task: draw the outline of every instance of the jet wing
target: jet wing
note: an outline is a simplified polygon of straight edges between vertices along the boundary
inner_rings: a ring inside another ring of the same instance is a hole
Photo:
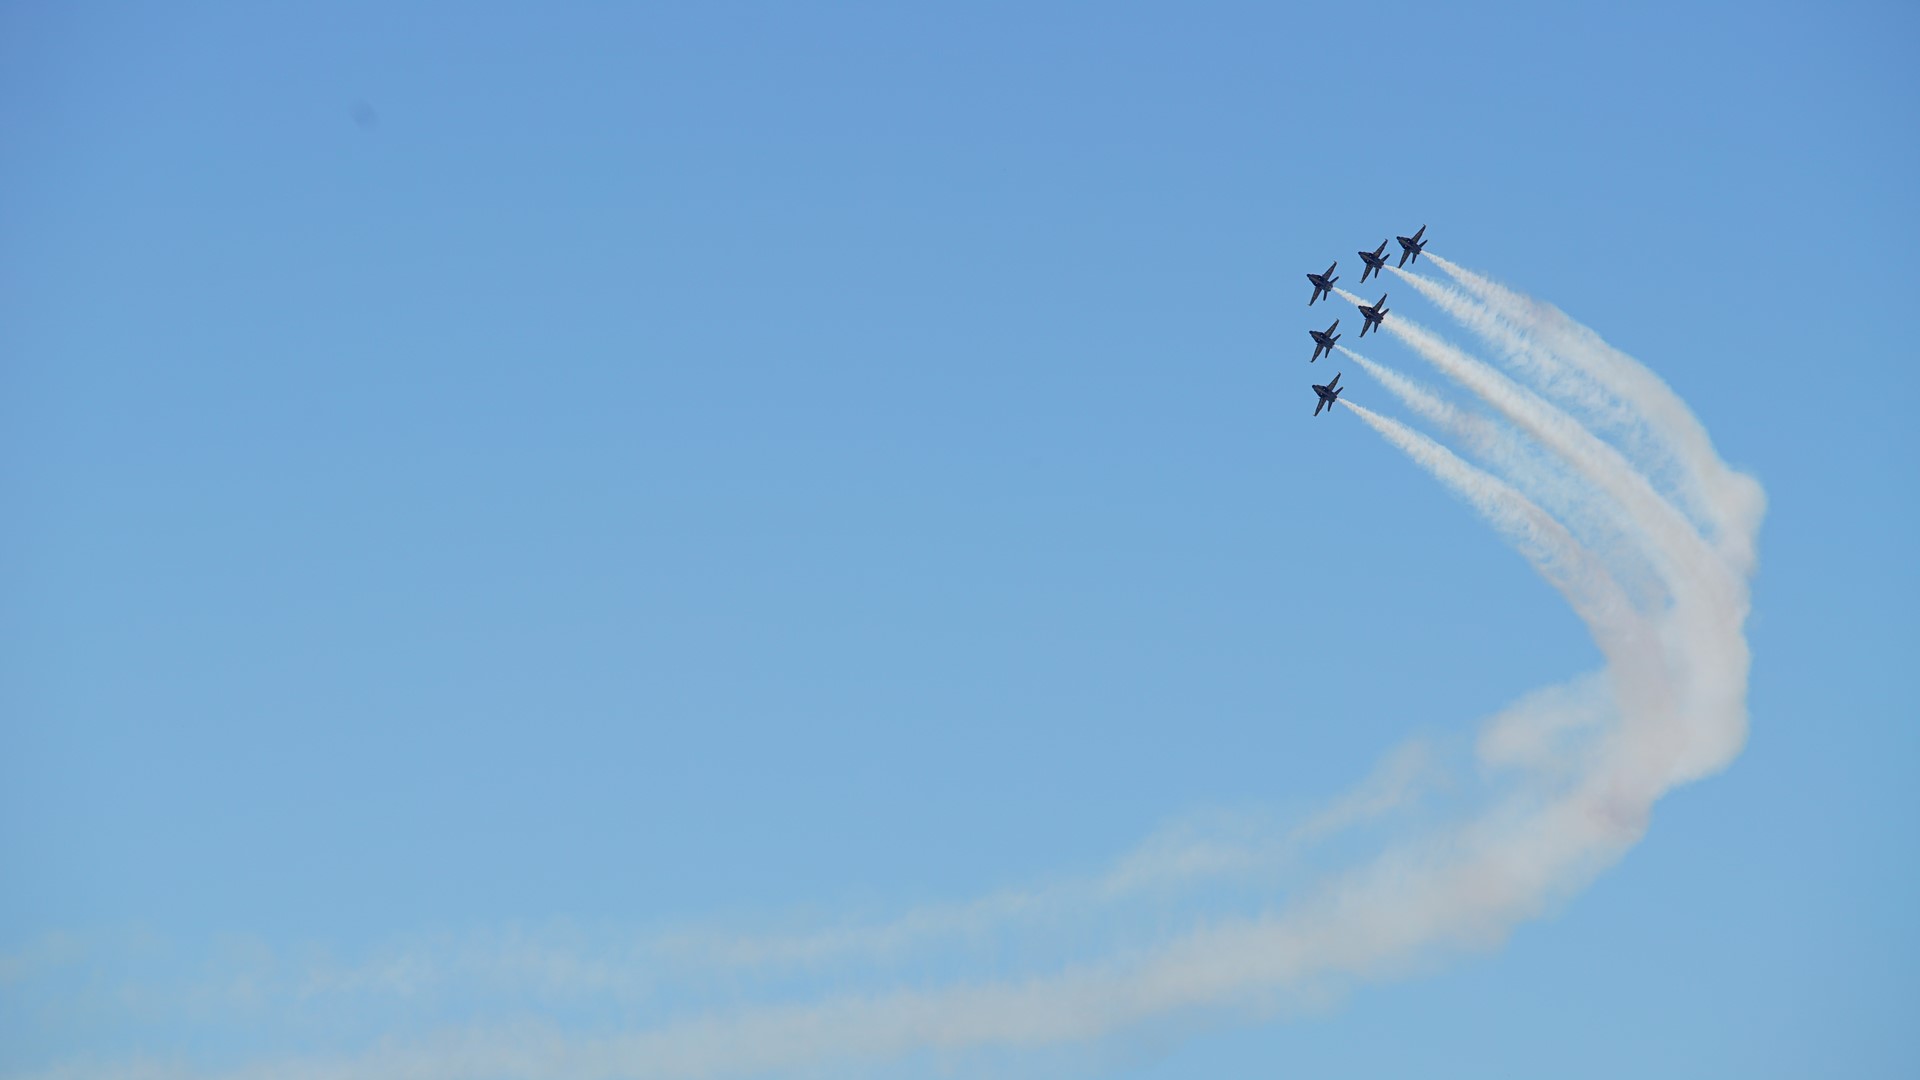
[[[1322,398],[1317,402],[1315,411],[1313,415],[1317,417],[1326,404],[1326,400]]]

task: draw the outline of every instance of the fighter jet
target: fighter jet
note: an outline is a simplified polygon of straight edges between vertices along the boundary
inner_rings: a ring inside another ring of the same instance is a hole
[[[1425,227],[1424,223],[1412,237],[1398,236],[1396,238],[1402,250],[1398,267],[1405,267],[1410,257],[1417,263],[1418,256],[1423,252],[1424,244],[1421,239]]]
[[[1310,330],[1309,333],[1315,342],[1315,348],[1309,363],[1316,361],[1324,353],[1330,356],[1340,335],[1334,333],[1339,323],[1338,318],[1326,331]]]
[[[1337,373],[1333,380],[1327,385],[1314,384],[1312,388],[1316,393],[1319,400],[1313,415],[1317,417],[1323,408],[1329,408],[1336,403],[1342,390],[1339,386],[1340,373]]]
[[[1369,329],[1378,329],[1388,309],[1384,305],[1387,297],[1384,293],[1380,300],[1374,306],[1358,305],[1365,321],[1360,336],[1364,337]]]
[[[1357,252],[1365,264],[1361,281],[1365,283],[1370,275],[1377,275],[1387,263],[1384,254],[1388,241],[1383,239],[1382,244],[1371,253],[1365,251]]]
[[[1315,288],[1309,302],[1309,307],[1323,295],[1330,295],[1333,284],[1339,279],[1331,274],[1337,266],[1337,261],[1328,267],[1326,271],[1320,274],[1310,273],[1306,275]]]

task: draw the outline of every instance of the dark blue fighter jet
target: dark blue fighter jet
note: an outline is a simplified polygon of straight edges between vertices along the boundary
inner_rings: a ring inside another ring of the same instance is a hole
[[[1337,265],[1337,261],[1332,264],[1321,274],[1310,273],[1306,275],[1315,288],[1309,302],[1309,307],[1322,296],[1329,295],[1334,283],[1339,279],[1332,274]]]
[[[1339,323],[1338,318],[1326,331],[1308,330],[1315,343],[1315,348],[1313,354],[1310,358],[1310,363],[1317,361],[1318,357],[1324,353],[1330,355],[1340,336],[1334,332]]]
[[[1388,309],[1384,306],[1387,297],[1385,293],[1374,306],[1359,305],[1359,309],[1365,321],[1360,336],[1364,337],[1369,329],[1378,329]]]
[[[1402,250],[1398,267],[1404,267],[1411,257],[1415,263],[1425,246],[1421,239],[1425,228],[1424,223],[1412,237],[1402,236],[1397,236],[1396,239]]]
[[[1319,399],[1313,415],[1317,417],[1323,408],[1329,408],[1337,402],[1341,389],[1339,385],[1340,374],[1338,373],[1328,385],[1314,384],[1312,388],[1316,393]]]
[[[1360,251],[1358,254],[1365,264],[1361,283],[1365,283],[1371,275],[1376,275],[1385,267],[1387,260],[1384,254],[1388,241],[1384,239],[1373,252]]]

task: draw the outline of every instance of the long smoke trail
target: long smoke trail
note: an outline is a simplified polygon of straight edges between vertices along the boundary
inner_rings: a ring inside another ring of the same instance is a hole
[[[1654,373],[1554,306],[1508,289],[1437,254],[1428,255],[1432,263],[1523,335],[1523,350],[1532,344],[1575,368],[1617,398],[1623,408],[1638,416],[1679,467],[1689,501],[1703,503],[1710,511],[1716,543],[1725,548],[1730,562],[1742,576],[1752,571],[1756,558],[1755,541],[1766,498],[1757,480],[1730,468],[1720,459],[1705,428],[1667,384]]]
[[[1533,447],[1565,464],[1564,473],[1525,477],[1546,499],[1514,483],[1520,461],[1489,452],[1477,468],[1441,442],[1343,398],[1340,404],[1462,498],[1522,553],[1585,622],[1607,664],[1603,671],[1528,695],[1481,726],[1474,810],[1390,839],[1377,854],[1296,892],[1284,906],[1258,914],[1197,920],[1169,939],[1115,943],[1094,960],[1010,977],[776,1001],[661,1021],[637,1031],[585,1035],[535,1023],[453,1028],[412,1042],[390,1040],[357,1057],[270,1062],[226,1076],[443,1080],[475,1076],[629,1078],[787,1073],[989,1048],[1027,1048],[1092,1039],[1160,1017],[1205,1009],[1263,1014],[1282,997],[1404,975],[1435,954],[1495,946],[1521,921],[1538,917],[1624,855],[1643,834],[1656,802],[1674,787],[1721,768],[1738,753],[1745,734],[1747,576],[1762,504],[1757,484],[1723,465],[1690,412],[1647,371],[1569,319],[1488,284],[1481,300],[1614,397],[1594,411],[1644,425],[1704,486],[1723,534],[1710,545],[1646,471],[1557,406],[1395,314],[1386,327],[1502,417]],[[1368,361],[1368,369],[1452,437],[1468,440],[1477,420]],[[1622,587],[1612,568],[1624,561],[1653,565],[1665,587],[1652,599]],[[1560,505],[1619,523],[1600,537],[1570,528]],[[51,1076],[175,1075],[137,1062],[120,1069],[66,1069]],[[1154,872],[1180,878],[1189,864],[1175,858]],[[942,931],[907,916],[908,937]],[[1367,798],[1329,817],[1371,811]],[[836,941],[835,952],[862,952]]]
[[[1510,426],[1483,414],[1454,406],[1423,385],[1342,345],[1335,349],[1352,360],[1402,402],[1435,425],[1477,459],[1487,464],[1589,544],[1607,550],[1614,575],[1622,587],[1642,596],[1664,591],[1664,586],[1653,579],[1650,567],[1633,546],[1625,544],[1618,512],[1599,512],[1598,502],[1565,463]]]
[[[1669,589],[1687,588],[1699,583],[1718,585],[1725,574],[1689,520],[1657,492],[1652,482],[1611,445],[1600,439],[1567,413],[1409,319],[1395,315],[1381,324],[1433,365],[1480,398],[1559,457],[1623,509],[1627,521],[1650,536],[1646,553]],[[1343,290],[1335,291],[1357,305],[1362,301]]]
[[[1578,364],[1556,353],[1542,334],[1529,329],[1459,290],[1396,267],[1386,268],[1442,310],[1494,346],[1502,360],[1522,374],[1546,396],[1592,419],[1598,431],[1610,433],[1619,440],[1621,448],[1657,486],[1671,490],[1680,509],[1717,539],[1724,540],[1728,533],[1725,516],[1707,495],[1707,481],[1675,453],[1673,445],[1646,426],[1642,415],[1598,381],[1592,373],[1598,365],[1591,357]],[[1503,294],[1513,299],[1504,309],[1523,319],[1540,308],[1522,303],[1511,293]],[[1483,280],[1454,266],[1454,272],[1482,284]]]
[[[1485,417],[1456,408],[1427,387],[1344,346],[1335,345],[1336,351],[1360,364],[1364,370],[1403,403],[1450,433],[1460,437],[1478,441],[1493,425]]]
[[[1561,457],[1614,503],[1641,537],[1643,550],[1663,580],[1671,602],[1659,625],[1647,628],[1650,635],[1684,641],[1700,664],[1677,684],[1647,690],[1642,679],[1623,724],[1644,730],[1640,747],[1671,770],[1668,784],[1694,779],[1722,768],[1745,743],[1744,690],[1749,655],[1740,628],[1748,609],[1746,578],[1751,571],[1759,514],[1744,511],[1764,503],[1756,482],[1729,469],[1714,453],[1701,425],[1656,376],[1618,350],[1595,351],[1599,337],[1560,313],[1506,290],[1500,290],[1507,309],[1549,321],[1555,340],[1584,345],[1583,364],[1609,386],[1630,389],[1619,401],[1682,456],[1693,475],[1731,477],[1714,487],[1731,533],[1711,548],[1683,513],[1658,492],[1652,479],[1569,415],[1405,318],[1389,317],[1383,325],[1421,355]],[[1686,704],[1685,715],[1716,720],[1688,725],[1671,722],[1670,707],[1677,700]],[[1643,660],[1646,667],[1680,668],[1669,656]]]
[[[1540,392],[1564,406],[1590,417],[1599,428],[1616,432],[1629,440],[1639,461],[1669,453],[1664,446],[1655,446],[1639,415],[1591,377],[1557,355],[1506,318],[1457,289],[1409,271],[1390,266],[1386,268],[1453,319],[1497,348],[1497,356],[1528,379]],[[1660,465],[1674,466],[1670,456],[1658,459]],[[1689,498],[1688,508],[1699,509],[1698,498]]]
[[[1475,468],[1432,439],[1353,402],[1342,400],[1349,410],[1471,504],[1531,561],[1542,576],[1559,588],[1594,633],[1604,650],[1625,630],[1624,620],[1634,607],[1606,570],[1558,520],[1499,478]],[[1378,369],[1410,387],[1410,381]]]
[[[1494,463],[1524,491],[1550,490],[1563,479],[1564,474],[1544,475],[1540,467],[1541,456],[1510,427],[1482,414],[1455,407],[1426,386],[1344,346],[1335,346],[1337,351],[1351,359],[1399,400],[1466,447],[1471,454]]]

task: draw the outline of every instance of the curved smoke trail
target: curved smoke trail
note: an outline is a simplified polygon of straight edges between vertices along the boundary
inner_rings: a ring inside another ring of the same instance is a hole
[[[1394,314],[1385,327],[1465,388],[1492,417],[1453,405],[1369,360],[1367,369],[1481,461],[1477,467],[1434,438],[1344,399],[1339,403],[1466,501],[1520,551],[1583,619],[1607,664],[1601,671],[1532,693],[1482,725],[1476,747],[1479,802],[1467,817],[1402,834],[1370,858],[1298,891],[1289,905],[1260,914],[1195,920],[1192,928],[1160,941],[1111,943],[1098,957],[1025,975],[770,1002],[661,1021],[637,1031],[585,1034],[538,1022],[449,1029],[411,1043],[390,1042],[350,1059],[280,1061],[227,1075],[438,1080],[479,1075],[605,1078],[760,1075],[991,1048],[1024,1048],[1091,1039],[1165,1015],[1262,1007],[1275,996],[1400,975],[1435,950],[1485,948],[1581,887],[1634,846],[1664,793],[1727,765],[1744,744],[1748,649],[1742,632],[1762,497],[1758,484],[1722,463],[1698,421],[1657,377],[1560,313],[1432,256],[1464,289],[1440,306],[1514,361],[1538,393]],[[1099,880],[909,914],[888,924],[794,941],[734,942],[731,963],[815,962],[827,953],[859,962],[942,938],[1004,932],[1036,910],[1095,911],[1152,882],[1205,882],[1223,869],[1266,858],[1267,849],[1178,844],[1135,854]],[[1387,813],[1401,802],[1407,777],[1396,774],[1377,790],[1363,789],[1293,837]],[[1619,566],[1650,566],[1660,589],[1624,587]],[[1595,433],[1612,425],[1638,426],[1647,436],[1618,446]]]
[[[1697,509],[1733,567],[1743,576],[1751,573],[1756,560],[1755,540],[1765,508],[1765,493],[1756,480],[1727,466],[1718,456],[1708,432],[1674,391],[1656,374],[1554,306],[1519,293],[1435,254],[1430,261],[1480,302],[1458,303],[1434,284],[1414,275],[1403,275],[1451,315],[1505,349],[1517,363],[1534,365],[1551,380],[1554,371],[1572,371],[1598,390],[1576,394],[1641,443],[1644,465],[1652,472],[1675,477],[1674,490],[1681,504]],[[1578,385],[1572,380],[1560,380],[1561,385]]]

